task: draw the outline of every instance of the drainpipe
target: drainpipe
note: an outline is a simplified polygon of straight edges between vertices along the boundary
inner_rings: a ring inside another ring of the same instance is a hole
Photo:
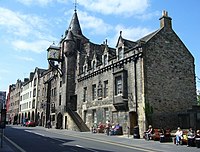
[[[136,104],[135,102],[136,106],[136,126],[138,126],[138,100],[137,91],[138,93],[137,88],[137,72],[136,68],[137,58],[139,57],[136,57],[134,61],[134,73],[135,77],[134,82],[135,80],[135,100]]]

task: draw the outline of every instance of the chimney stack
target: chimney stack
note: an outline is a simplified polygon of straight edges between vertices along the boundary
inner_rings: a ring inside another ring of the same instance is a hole
[[[169,17],[168,16],[168,12],[164,10],[163,9],[162,16],[160,19],[160,28],[164,28],[162,27],[168,28],[172,28],[172,25],[171,20],[173,20]]]

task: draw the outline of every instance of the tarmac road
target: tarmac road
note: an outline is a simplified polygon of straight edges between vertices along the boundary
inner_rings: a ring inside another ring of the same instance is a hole
[[[61,152],[69,151],[71,152],[75,151],[86,152],[84,151],[91,152],[89,151],[96,152],[130,152],[128,151],[135,152],[195,152],[200,151],[200,149],[195,147],[187,147],[186,145],[178,146],[174,145],[172,142],[168,143],[161,143],[158,141],[146,141],[143,139],[134,139],[126,135],[120,136],[107,136],[104,134],[94,134],[90,132],[80,132],[65,130],[51,129],[47,129],[43,127],[32,127],[30,128],[18,126],[11,126],[6,126],[5,132],[5,136],[3,144],[3,148],[0,149],[0,152],[28,152],[37,151],[46,152],[44,151]]]

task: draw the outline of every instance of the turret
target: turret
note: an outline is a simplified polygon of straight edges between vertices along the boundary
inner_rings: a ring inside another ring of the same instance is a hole
[[[73,34],[70,29],[67,33],[67,34],[64,40],[64,53],[66,57],[67,57],[74,54],[75,52],[75,42],[73,36]]]
[[[75,9],[75,12],[73,16],[69,26],[68,31],[73,31],[71,32],[75,35],[82,35],[82,33],[78,18],[76,11]]]

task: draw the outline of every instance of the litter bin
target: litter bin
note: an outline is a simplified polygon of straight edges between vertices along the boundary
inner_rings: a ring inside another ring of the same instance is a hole
[[[139,126],[135,126],[133,132],[133,138],[138,139],[140,138],[139,130]]]
[[[200,138],[195,138],[196,142],[196,147],[199,148],[200,148]]]

